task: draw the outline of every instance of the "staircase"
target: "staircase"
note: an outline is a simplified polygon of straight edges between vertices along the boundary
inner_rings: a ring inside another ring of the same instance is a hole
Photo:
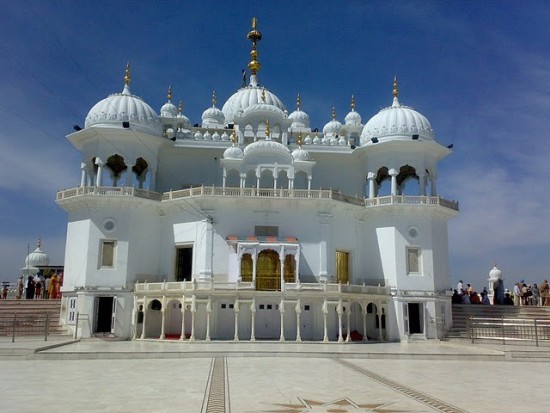
[[[13,323],[15,318],[16,324],[16,336],[29,335],[43,335],[46,314],[49,314],[49,320],[48,331],[49,335],[58,335],[67,334],[66,330],[59,324],[59,318],[61,307],[61,300],[50,300],[2,299],[0,302],[0,336],[9,336],[13,334]]]
[[[452,327],[446,334],[446,338],[467,338],[467,324],[470,317],[503,318],[518,318],[531,320],[538,319],[550,320],[550,306],[543,307],[537,306],[526,306],[496,305],[466,304],[462,305],[452,305],[453,322]]]

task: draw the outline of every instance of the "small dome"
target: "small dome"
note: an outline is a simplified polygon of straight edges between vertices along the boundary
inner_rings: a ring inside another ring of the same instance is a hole
[[[25,267],[33,267],[35,268],[41,266],[49,266],[49,257],[45,252],[41,250],[41,241],[39,240],[37,244],[37,248],[26,257],[25,262]]]
[[[244,155],[242,149],[234,144],[233,145],[225,150],[223,155],[224,159],[242,159]]]
[[[342,127],[342,124],[338,121],[336,119],[336,112],[334,107],[333,106],[332,113],[332,120],[327,123],[323,128],[323,133],[325,136],[330,135],[328,136],[338,135]]]
[[[311,159],[309,152],[300,147],[292,151],[292,156],[295,161],[310,161]]]
[[[328,136],[324,135],[321,141],[322,144],[325,145],[329,145],[330,143],[330,138]]]
[[[338,141],[338,145],[342,146],[347,145],[347,139],[346,141],[345,137],[341,136],[339,140]]]
[[[221,140],[223,141],[227,141],[229,140],[229,136],[225,130],[221,136]]]
[[[202,138],[202,135],[200,131],[197,131],[194,135],[195,140],[202,140],[203,136]]]
[[[305,144],[308,145],[312,143],[312,139],[310,135],[307,135],[304,141]]]
[[[161,108],[160,111],[161,117],[176,117],[177,113],[177,109],[175,105],[170,102],[166,102]]]
[[[405,135],[410,139],[411,135],[418,134],[421,138],[433,140],[435,138],[433,130],[430,123],[426,117],[413,109],[409,107],[401,105],[397,97],[394,97],[393,105],[381,110],[368,121],[364,127],[361,134],[361,144],[367,143],[374,137],[381,138],[394,136],[399,137]]]
[[[130,122],[132,127],[143,131],[149,133],[160,135],[162,132],[159,119],[155,111],[145,102],[140,98],[131,94],[129,85],[126,84],[122,92],[111,95],[97,103],[91,108],[86,117],[85,122],[85,129],[92,126],[107,127],[118,127],[122,128],[122,122]]]
[[[310,119],[309,115],[305,112],[299,109],[298,109],[294,111],[289,115],[289,119],[292,121],[291,128],[309,128],[310,124]]]
[[[286,155],[290,155],[290,150],[284,145],[280,143],[273,140],[266,139],[264,140],[260,140],[252,143],[245,147],[244,154],[247,155],[258,152],[284,153]]]
[[[356,126],[361,124],[362,119],[359,113],[354,110],[353,110],[347,114],[345,118],[345,124],[348,125],[352,125]]]
[[[223,126],[225,121],[225,117],[222,111],[216,107],[212,106],[204,111],[202,115],[202,117],[203,127],[206,123],[210,124],[211,123],[215,123],[221,126]]]
[[[212,140],[215,141],[220,141],[220,136],[218,132],[216,130],[212,135]]]
[[[261,113],[270,116],[275,116],[281,118],[285,118],[286,116],[284,112],[279,108],[273,105],[261,102],[263,103],[254,104],[248,107],[244,110],[240,116],[245,117],[251,114]]]
[[[250,106],[260,103],[265,103],[276,107],[282,111],[284,111],[285,107],[281,100],[277,96],[266,89],[259,86],[256,74],[250,77],[250,84],[240,89],[231,96],[225,103],[222,108],[222,112],[224,113],[226,122],[230,123]]]
[[[313,139],[313,144],[317,145],[321,143],[321,138],[320,140],[319,136],[316,135]]]
[[[329,141],[332,146],[338,145],[338,139],[335,137],[331,137]]]
[[[211,140],[212,138],[212,137],[209,131],[206,131],[203,135],[203,139],[206,140]]]
[[[499,270],[495,264],[493,268],[491,270],[489,274],[490,278],[494,280],[499,279],[501,278],[502,274],[501,270]]]

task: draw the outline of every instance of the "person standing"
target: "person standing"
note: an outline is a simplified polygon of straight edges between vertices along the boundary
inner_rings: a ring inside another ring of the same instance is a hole
[[[26,287],[26,299],[33,299],[34,297],[34,290],[35,292],[33,276],[29,275],[27,280]]]
[[[521,300],[521,291],[520,284],[519,282],[515,284],[513,290],[513,295],[514,305],[516,306],[520,306]]]
[[[542,284],[541,284],[539,288],[541,297],[541,305],[544,306],[549,306],[550,304],[550,292],[548,282],[547,278],[546,280],[545,278]]]
[[[24,287],[24,276],[21,274],[18,279],[17,286],[16,298],[19,299],[21,299],[23,295]]]
[[[55,299],[57,285],[57,277],[55,273],[51,278],[50,280],[48,294],[49,292],[49,298],[51,299]]]

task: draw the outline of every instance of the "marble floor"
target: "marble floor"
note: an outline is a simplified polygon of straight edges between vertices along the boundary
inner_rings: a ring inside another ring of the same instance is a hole
[[[363,353],[378,351],[378,357],[358,357],[357,348],[333,346],[325,347],[307,346],[301,350],[305,356],[295,353],[297,347],[274,343],[266,343],[271,354],[258,354],[258,349],[235,343],[219,343],[203,353],[192,351],[192,357],[157,357],[168,348],[161,343],[106,343],[87,341],[45,350],[55,358],[24,356],[0,352],[0,377],[2,389],[0,412],[191,412],[204,413],[227,412],[239,413],[258,412],[376,412],[380,413],[401,412],[541,412],[550,410],[550,399],[543,397],[550,386],[550,372],[546,367],[549,362],[515,361],[493,357],[500,350],[486,346],[422,343],[411,346],[394,343],[377,346],[363,345]],[[85,356],[79,359],[62,359],[59,355],[74,354],[79,351]],[[96,348],[97,358],[85,357]],[[487,359],[473,359],[486,353]],[[131,357],[125,349],[133,351],[136,357]],[[430,359],[429,354],[441,356]],[[413,357],[423,353],[426,357]]]

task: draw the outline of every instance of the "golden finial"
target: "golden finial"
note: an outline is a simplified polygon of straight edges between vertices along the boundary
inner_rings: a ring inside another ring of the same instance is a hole
[[[301,98],[299,93],[297,96],[296,104],[297,102],[297,110],[299,111],[301,107]]]
[[[39,237],[37,241],[37,248],[40,248],[41,246],[41,238]]]
[[[266,138],[269,139],[270,139],[270,129],[269,120],[266,120],[266,126],[265,130]]]
[[[182,114],[181,113],[183,112],[183,105],[181,99],[178,106],[178,113]]]
[[[351,110],[354,111],[355,111],[355,99],[353,94],[351,97]]]
[[[263,103],[267,102],[266,101],[266,97],[265,88],[262,88],[262,92],[261,97]]]
[[[394,76],[393,86],[393,90],[392,93],[395,98],[397,98],[399,93],[398,84],[397,76]]]
[[[332,119],[333,121],[336,120],[336,111],[334,105],[332,108]]]
[[[300,147],[301,147],[302,143],[302,132],[300,131],[299,130],[297,142]]]
[[[233,130],[233,131],[230,138],[233,144],[236,144],[237,142],[237,138],[235,130]]]
[[[215,90],[213,90],[212,95],[212,106],[215,107],[216,103],[216,94]]]
[[[247,38],[252,42],[252,49],[250,53],[251,57],[251,61],[249,62],[248,67],[250,70],[252,75],[256,75],[261,66],[257,59],[258,57],[257,42],[261,40],[262,36],[261,32],[257,31],[257,20],[255,16],[252,20],[252,30],[247,34]]]
[[[172,86],[170,85],[168,89],[168,91],[167,98],[169,102],[171,101],[173,96],[172,91]]]
[[[126,66],[124,79],[125,85],[129,85],[131,81],[130,67],[130,63],[128,62]]]

